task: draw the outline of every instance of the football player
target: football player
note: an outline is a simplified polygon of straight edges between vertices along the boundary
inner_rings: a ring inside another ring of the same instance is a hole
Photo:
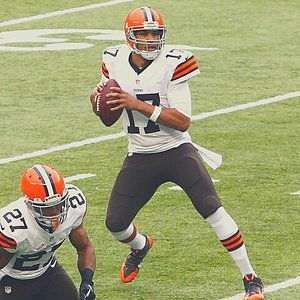
[[[248,257],[242,236],[236,223],[223,207],[208,173],[199,154],[193,145],[188,131],[191,121],[191,95],[188,80],[200,73],[195,56],[190,52],[165,46],[166,26],[161,15],[157,10],[147,7],[141,7],[130,12],[125,21],[124,28],[126,44],[105,49],[102,56],[102,75],[100,82],[91,93],[90,98],[94,111],[97,115],[97,100],[101,95],[102,87],[108,79],[115,79],[121,87],[113,87],[108,95],[108,104],[112,106],[111,110],[123,109],[123,126],[129,140],[128,154],[118,175],[111,193],[107,211],[106,222],[107,228],[116,239],[130,246],[131,250],[121,267],[120,280],[125,283],[132,282],[139,272],[141,263],[153,245],[152,236],[141,234],[133,223],[135,216],[151,198],[160,185],[166,182],[174,182],[184,190],[198,212],[211,226],[235,262],[241,273],[246,292],[244,299],[263,299],[263,284],[253,269]]]
[[[71,184],[66,184],[62,175],[57,169],[50,165],[42,164],[37,164],[26,170],[21,179],[21,188],[23,196],[0,210],[0,300],[78,300],[91,300],[95,299],[93,284],[93,277],[96,261],[93,247],[83,226],[83,220],[86,213],[86,198],[79,188]],[[56,251],[68,237],[78,254],[77,264],[82,279],[78,293],[77,289],[71,279],[56,259],[54,255]]]

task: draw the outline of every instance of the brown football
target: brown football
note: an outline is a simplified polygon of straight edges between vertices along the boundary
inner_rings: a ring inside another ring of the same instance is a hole
[[[101,120],[105,126],[109,127],[113,125],[120,117],[123,111],[122,109],[114,111],[111,111],[111,106],[107,105],[107,100],[106,95],[110,92],[110,88],[113,87],[120,87],[120,86],[117,81],[113,79],[109,79],[104,87],[101,93],[101,97],[97,97],[97,109],[98,115]]]

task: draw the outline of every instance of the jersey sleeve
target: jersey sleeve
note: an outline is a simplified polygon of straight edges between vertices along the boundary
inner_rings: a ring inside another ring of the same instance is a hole
[[[68,222],[72,228],[73,229],[79,227],[82,223],[86,213],[87,208],[86,199],[84,194],[77,186],[70,184],[66,184],[69,194],[69,209],[67,217]]]
[[[189,118],[191,118],[192,113],[191,110],[191,94],[188,82],[186,79],[184,82],[181,82],[175,85],[170,85],[169,90],[168,88],[167,96],[170,107],[171,108],[175,108],[175,109]]]
[[[0,248],[2,248],[8,251],[9,252],[15,252],[15,251],[17,247],[17,242],[12,238],[8,236],[4,233],[1,230],[0,233]]]
[[[105,49],[102,53],[102,57],[101,76],[101,82],[106,82],[110,79],[115,79],[116,75],[115,72],[116,68],[115,67],[117,55],[119,54],[121,48],[121,44],[117,46],[109,47]]]
[[[195,56],[189,51],[172,49],[174,50],[169,51],[169,52],[166,56],[167,60],[169,56],[169,58],[173,65],[173,72],[172,72],[170,81],[171,85],[175,85],[175,84],[183,82],[201,73],[200,72]]]
[[[0,210],[0,248],[2,248],[11,253],[13,253],[17,251],[18,243],[17,244],[17,239],[14,235],[14,228],[15,224],[14,219],[9,218],[9,212],[6,212],[2,210]]]

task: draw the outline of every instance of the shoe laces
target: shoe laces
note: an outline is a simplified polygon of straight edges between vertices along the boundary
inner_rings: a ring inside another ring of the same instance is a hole
[[[260,294],[262,293],[264,288],[262,282],[260,278],[255,276],[254,274],[246,274],[244,278],[244,282],[246,293],[246,294],[250,296],[251,295]]]
[[[131,249],[131,251],[128,256],[126,260],[126,267],[129,268],[134,268],[138,267],[140,263],[141,263],[147,252],[147,250],[146,246],[141,250],[135,249]]]

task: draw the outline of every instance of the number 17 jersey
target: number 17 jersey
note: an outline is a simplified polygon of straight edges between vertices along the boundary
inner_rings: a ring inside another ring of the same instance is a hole
[[[101,81],[104,82],[110,79],[114,79],[118,82],[122,89],[131,95],[154,106],[158,106],[162,108],[173,108],[191,118],[191,96],[188,88],[186,95],[179,93],[177,98],[174,91],[179,84],[184,85],[192,77],[200,73],[194,55],[188,51],[174,49],[169,46],[165,46],[163,50],[155,60],[149,62],[147,66],[140,70],[131,60],[131,51],[126,44],[108,48],[103,52],[102,59],[102,77]],[[122,115],[123,117],[123,127],[128,137],[129,142],[128,149],[128,153],[156,153],[165,151],[179,146],[184,143],[191,143],[191,138],[188,132],[183,132],[157,123],[152,121],[146,116],[139,112],[134,110],[124,110]]]

